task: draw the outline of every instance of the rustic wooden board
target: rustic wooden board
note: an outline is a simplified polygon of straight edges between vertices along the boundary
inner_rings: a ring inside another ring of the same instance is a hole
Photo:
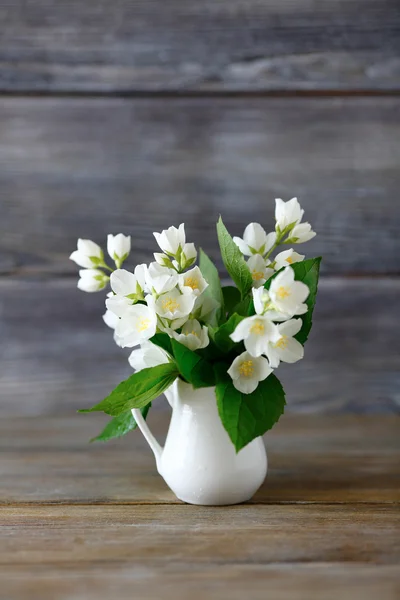
[[[37,0],[33,3],[7,2],[1,14],[0,60],[1,64],[0,85],[2,90],[72,91],[108,91],[208,90],[357,89],[399,89],[399,57],[400,9],[395,0],[365,0],[312,2],[308,0],[261,2],[257,0],[206,0],[201,3],[154,0],[117,0],[111,3],[100,0],[58,2],[54,0]]]
[[[168,552],[164,556],[143,566],[127,560],[106,563],[101,561],[82,564],[74,563],[33,565],[23,566],[7,565],[6,572],[2,574],[2,594],[14,600],[68,600],[74,599],[97,600],[115,597],[119,600],[130,600],[134,597],[143,600],[154,600],[160,598],[167,600],[205,600],[242,600],[244,596],[255,600],[265,600],[266,594],[276,600],[353,600],[398,600],[400,584],[399,569],[397,565],[385,565],[345,563],[307,563],[257,564],[253,561],[247,564],[223,564],[219,559],[213,563],[187,566],[170,561]],[[85,543],[78,535],[76,540]]]
[[[23,503],[33,505],[45,503],[66,505],[81,504],[174,504],[178,501],[157,473],[154,458],[139,431],[132,432],[122,440],[105,443],[89,444],[88,440],[98,432],[106,420],[97,415],[77,415],[73,417],[2,419],[0,423],[1,488],[0,503],[8,505]],[[269,462],[269,472],[265,482],[252,501],[256,504],[305,504],[384,503],[389,505],[400,502],[400,441],[398,435],[400,420],[397,416],[315,416],[285,415],[276,427],[265,436]],[[153,411],[149,417],[149,423],[156,436],[163,442],[168,427],[169,417],[165,412]]]
[[[400,588],[399,501],[399,417],[286,417],[267,437],[270,465],[267,482],[250,504],[231,507],[197,507],[177,503],[155,471],[155,464],[140,433],[107,445],[87,446],[85,440],[99,427],[99,416],[89,417],[0,420],[0,474],[2,482],[0,516],[1,596],[15,600],[107,599],[111,594],[121,600],[129,598],[179,600],[206,598],[228,600],[247,597],[262,600],[267,593],[278,600],[334,600],[339,597],[345,600],[397,600]],[[166,431],[165,414],[152,414],[150,423],[159,437]]]
[[[298,195],[319,235],[303,248],[310,255],[324,254],[324,273],[398,273],[400,206],[398,201],[400,149],[399,98],[318,98],[242,99],[238,98],[164,99],[43,99],[3,98],[0,102],[0,269],[5,273],[23,268],[32,270],[45,269],[51,272],[72,272],[74,268],[67,258],[74,247],[78,236],[93,238],[103,243],[108,232],[122,231],[133,235],[133,261],[148,261],[156,248],[152,232],[185,220],[189,237],[217,257],[215,223],[221,212],[233,234],[241,235],[248,221],[261,221],[267,229],[273,227],[274,198]]]
[[[4,507],[0,513],[0,526],[6,528],[7,534],[0,549],[0,564],[5,568],[9,565],[61,564],[66,561],[78,564],[102,561],[124,562],[142,566],[165,559],[190,566],[219,562],[223,564],[266,564],[286,562],[319,562],[397,564],[400,558],[400,548],[398,541],[400,514],[398,507],[378,505],[369,506],[244,506],[224,507],[172,506],[132,506]],[[20,544],[21,529],[24,529],[24,545]],[[315,526],[323,521],[324,526]]]
[[[2,341],[0,348],[0,414],[7,415],[70,414],[77,409],[94,405],[132,372],[126,359],[130,349],[122,350],[114,344],[111,332],[102,321],[105,293],[86,294],[77,290],[75,278],[28,280],[4,277],[0,282],[0,333]],[[355,411],[360,412],[398,412],[398,399],[400,364],[400,343],[398,311],[400,279],[382,278],[351,279],[329,278],[322,280],[314,320],[314,328],[308,341],[304,360],[294,365],[282,365],[278,374],[285,386],[289,410],[313,412]],[[166,405],[160,399],[155,406]]]

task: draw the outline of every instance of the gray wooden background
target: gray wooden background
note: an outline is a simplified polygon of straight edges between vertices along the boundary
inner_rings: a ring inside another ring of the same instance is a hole
[[[398,412],[400,401],[400,197],[400,4],[394,0],[186,0],[64,0],[0,0],[0,415],[66,414],[99,400],[130,372],[125,353],[114,346],[109,330],[102,324],[103,294],[89,295],[76,291],[76,268],[67,260],[79,235],[103,243],[108,232],[133,234],[133,261],[150,260],[154,245],[152,231],[185,221],[189,238],[218,260],[214,223],[221,212],[232,234],[240,235],[248,221],[260,221],[267,229],[273,226],[274,198],[298,196],[319,236],[302,247],[308,256],[323,254],[323,274],[314,327],[303,362],[280,370],[291,411]]]

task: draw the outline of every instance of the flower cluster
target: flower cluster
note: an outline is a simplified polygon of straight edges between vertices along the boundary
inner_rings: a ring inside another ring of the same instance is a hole
[[[275,231],[267,234],[260,224],[252,223],[245,228],[243,238],[233,237],[234,241],[244,255],[250,257],[247,262],[253,279],[253,301],[256,314],[241,321],[230,337],[235,342],[243,341],[246,351],[236,358],[228,371],[236,388],[246,394],[251,393],[257,388],[259,382],[268,377],[273,370],[279,366],[280,361],[293,363],[303,358],[304,348],[294,337],[302,328],[302,320],[292,317],[306,313],[308,308],[305,302],[309,294],[309,289],[304,283],[296,281],[291,264],[303,261],[305,257],[291,248],[281,252],[271,259],[272,252],[281,244],[296,244],[308,241],[316,235],[309,223],[300,223],[304,213],[296,197],[287,202],[277,198],[275,213],[276,224]],[[272,279],[268,291],[263,285],[278,271],[280,272]]]
[[[122,235],[108,236],[108,252],[115,262],[116,269],[112,270],[104,261],[104,254],[99,246],[89,240],[78,240],[78,250],[72,253],[70,258],[80,265],[88,268],[80,271],[79,289],[90,292],[102,290],[109,281],[112,290],[108,295],[106,301],[106,312],[103,316],[105,323],[115,331],[114,336],[116,342],[119,346],[132,348],[141,345],[142,350],[148,348],[148,341],[157,331],[165,333],[193,351],[206,347],[209,343],[208,329],[204,323],[207,316],[219,306],[203,294],[208,286],[198,266],[193,266],[197,258],[197,252],[193,243],[187,243],[184,224],[180,224],[179,228],[172,227],[159,233],[153,233],[162,253],[154,253],[155,260],[148,265],[144,264],[137,265],[133,272],[120,268],[130,253],[130,238]],[[100,268],[112,271],[109,277]]]
[[[216,336],[215,317],[218,311],[222,316],[219,325],[227,322],[232,315],[208,292],[209,283],[199,266],[195,266],[197,251],[193,243],[186,242],[185,226],[181,224],[178,228],[172,227],[154,235],[161,252],[154,253],[154,261],[149,264],[138,264],[132,272],[121,267],[131,252],[131,238],[122,234],[108,236],[107,245],[108,254],[115,264],[115,269],[106,264],[103,250],[92,241],[79,239],[77,250],[69,257],[82,267],[78,287],[87,292],[99,291],[109,283],[111,288],[106,300],[105,323],[114,330],[114,338],[119,347],[139,348],[133,351],[129,359],[131,366],[137,370],[162,364],[174,359],[165,350],[157,347],[150,341],[156,333],[162,333],[194,352],[207,348]],[[294,245],[307,241],[315,236],[309,223],[302,223],[303,211],[295,197],[286,203],[277,198],[275,212],[276,226],[273,232],[267,233],[259,223],[249,223],[241,237],[230,238],[232,246],[239,249],[239,256],[249,274],[252,289],[248,299],[253,301],[254,313],[235,314],[239,319],[237,326],[228,333],[237,350],[235,357],[226,369],[236,389],[245,394],[253,393],[260,382],[266,379],[281,362],[294,363],[303,357],[303,346],[295,338],[302,326],[301,316],[308,310],[306,302],[310,290],[305,283],[296,280],[292,265],[305,259],[291,247],[271,257],[278,245]]]

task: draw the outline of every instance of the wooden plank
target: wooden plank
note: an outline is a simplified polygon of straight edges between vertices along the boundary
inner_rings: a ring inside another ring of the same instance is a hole
[[[153,456],[140,432],[133,432],[123,439],[105,444],[89,444],[88,440],[99,431],[106,419],[96,415],[76,415],[72,417],[1,419],[0,424],[0,470],[2,485],[0,502],[4,505],[24,504],[35,505],[46,503],[68,505],[64,512],[56,514],[67,514],[73,504],[97,505],[124,504],[180,504],[157,472]],[[359,505],[379,503],[391,506],[400,502],[400,463],[399,416],[346,416],[287,415],[265,436],[269,463],[269,471],[265,482],[251,503],[292,505],[317,504],[341,505],[352,502]],[[149,417],[149,423],[156,436],[163,442],[168,427],[169,415],[161,411],[152,411]],[[6,513],[0,508],[0,516]]]
[[[75,564],[103,562],[128,562],[142,566],[164,560],[167,553],[169,561],[186,565],[212,564],[218,560],[221,564],[266,564],[287,562],[324,563],[329,562],[391,564],[398,563],[400,556],[398,540],[399,514],[398,507],[378,506],[236,506],[232,507],[156,506],[128,506],[2,507],[0,522],[6,533],[0,551],[0,563],[4,569],[9,565],[61,564],[67,562]]]
[[[156,562],[149,562],[144,566],[131,563],[124,558],[122,564],[101,562],[82,565],[75,563],[22,566],[7,565],[7,570],[2,575],[2,592],[6,597],[21,600],[68,600],[81,598],[85,600],[106,600],[113,596],[121,600],[129,600],[133,597],[148,600],[159,598],[166,600],[202,600],[206,597],[211,600],[240,600],[244,597],[249,597],[253,600],[265,600],[267,594],[277,600],[345,600],[399,600],[399,566],[349,563],[316,563],[254,564],[222,564],[217,560],[215,564],[191,564],[189,569],[170,561],[168,553]]]
[[[363,89],[399,89],[398,59],[400,23],[399,5],[394,0],[354,0],[346,2],[331,0],[316,3],[309,0],[261,2],[257,0],[205,0],[200,5],[193,0],[184,3],[159,0],[116,0],[113,4],[97,0],[58,2],[54,0],[37,0],[33,3],[8,2],[1,14],[0,60],[2,65],[0,83],[1,90],[72,91],[127,91],[190,90]]]
[[[43,99],[3,98],[0,103],[0,199],[2,210],[0,226],[0,270],[7,272],[22,269],[73,272],[74,266],[67,260],[78,236],[92,238],[104,244],[106,233],[122,231],[133,235],[133,261],[150,260],[156,248],[152,233],[173,223],[186,222],[189,238],[217,257],[215,222],[221,212],[233,234],[241,235],[248,221],[260,221],[268,230],[273,227],[274,198],[298,196],[319,235],[304,248],[308,255],[324,255],[323,269],[325,273],[398,273],[400,206],[398,201],[400,149],[399,98],[294,98],[273,99],[213,98],[125,99]]]
[[[73,410],[94,405],[132,372],[126,360],[130,351],[115,347],[111,332],[102,321],[105,293],[87,294],[76,290],[76,279],[39,280],[4,278],[0,281],[0,373],[1,391],[0,414],[9,415],[70,414]],[[400,364],[398,305],[400,280],[387,278],[346,279],[329,278],[321,281],[312,334],[306,346],[305,359],[294,365],[281,365],[278,374],[286,389],[289,410],[312,412],[398,412],[398,399]]]

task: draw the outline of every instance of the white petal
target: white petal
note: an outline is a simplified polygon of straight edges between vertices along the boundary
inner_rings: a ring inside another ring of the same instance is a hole
[[[146,283],[147,265],[144,263],[136,266],[134,270],[134,274],[139,284],[143,291],[148,291]]]
[[[69,258],[73,261],[79,266],[89,269],[93,267],[93,264],[91,259],[86,255],[77,250],[73,252],[72,253]]]
[[[300,330],[302,326],[302,320],[300,319],[292,319],[285,322],[278,326],[279,332],[282,336],[283,335],[291,337],[295,336]]]
[[[234,331],[230,336],[234,342],[239,342],[245,339],[249,334],[253,323],[254,317],[250,317],[244,319],[239,323]]]
[[[113,312],[108,309],[105,312],[102,317],[106,325],[112,329],[115,329],[119,319],[118,318]]]
[[[298,341],[293,338],[289,338],[287,341],[287,344],[285,348],[280,350],[280,357],[282,361],[289,363],[293,363],[298,361],[302,359],[304,355],[304,349],[302,345]]]
[[[244,240],[236,236],[233,239],[234,243],[238,246],[239,250],[246,256],[251,256],[252,254],[248,246],[244,241]]]
[[[137,280],[134,274],[124,269],[117,269],[112,273],[110,277],[110,281],[111,287],[115,294],[123,296],[127,296],[131,294],[136,294]]]
[[[268,360],[263,357],[259,357],[255,363],[257,379],[260,381],[266,380],[265,379],[272,373],[272,369],[268,361]]]
[[[260,357],[264,353],[268,343],[267,337],[259,335],[251,335],[245,339],[244,342],[246,350],[250,353],[252,357]]]
[[[267,234],[265,244],[265,252],[268,252],[272,247],[275,244],[277,236],[275,231]]]
[[[79,238],[77,243],[77,247],[78,251],[85,255],[94,257],[101,258],[102,254],[102,250],[100,246],[91,240]]]
[[[185,243],[183,247],[183,252],[185,256],[187,261],[191,260],[195,260],[197,257],[197,251],[194,244],[192,243]]]
[[[308,307],[307,304],[303,304],[303,303],[299,305],[298,305],[295,311],[293,316],[296,315],[300,315],[304,314],[308,311]]]
[[[275,347],[271,344],[269,344],[266,352],[265,353],[269,361],[270,367],[273,369],[278,367],[280,362],[280,357],[279,353]]]
[[[138,348],[140,349],[133,350],[128,358],[128,363],[129,361],[130,366],[138,372],[146,367],[145,363],[143,359],[143,352],[142,348]]]
[[[236,379],[233,379],[233,384],[236,389],[241,392],[245,394],[249,394],[255,391],[258,386],[259,382],[255,379],[249,378],[240,378]]]
[[[253,249],[257,251],[262,249],[264,246],[264,252],[267,238],[266,233],[263,227],[258,223],[250,223],[246,228],[244,232],[243,239],[246,244]]]
[[[132,301],[126,297],[120,296],[113,296],[106,299],[106,306],[108,310],[118,317],[121,317],[125,315],[128,307],[132,306]]]

